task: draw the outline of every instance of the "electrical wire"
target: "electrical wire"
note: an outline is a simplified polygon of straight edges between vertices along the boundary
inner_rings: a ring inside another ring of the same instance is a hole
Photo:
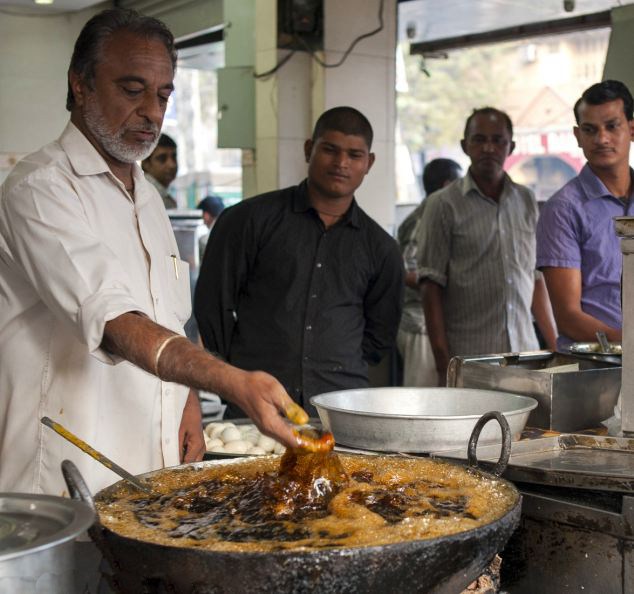
[[[259,79],[265,79],[269,77],[275,73],[293,57],[297,50],[293,49],[272,68],[269,70],[262,73],[254,73],[254,78]]]
[[[356,45],[362,40],[375,35],[383,30],[384,26],[383,15],[384,0],[379,0],[378,18],[379,26],[375,29],[367,33],[361,35],[354,39],[339,61],[334,63],[327,63],[320,59],[316,54],[301,37],[296,36],[296,39],[303,45],[309,49],[311,56],[318,64],[324,68],[333,68],[340,67],[345,61]]]
[[[383,30],[384,26],[383,14],[384,0],[379,0],[378,15],[379,26],[375,29],[371,31],[361,35],[354,39],[343,55],[340,60],[334,63],[327,63],[317,56],[315,50],[309,46],[307,42],[300,36],[294,34],[294,39],[306,48],[314,61],[324,68],[336,68],[341,66],[346,60],[356,45],[362,40],[375,35]],[[291,59],[294,54],[296,53],[297,49],[293,49],[288,55],[283,58],[271,69],[263,73],[254,73],[254,78],[260,79],[269,77],[276,72]]]

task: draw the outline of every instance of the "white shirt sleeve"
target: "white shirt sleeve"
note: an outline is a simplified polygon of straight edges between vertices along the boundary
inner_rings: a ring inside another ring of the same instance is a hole
[[[100,349],[105,323],[126,312],[144,310],[132,297],[131,284],[123,265],[93,231],[71,181],[51,174],[51,169],[42,169],[25,178],[10,190],[2,202],[8,227],[6,231],[7,245],[15,263],[49,309],[57,316],[70,322],[80,340],[87,345],[93,355],[106,362],[114,362],[115,358]]]

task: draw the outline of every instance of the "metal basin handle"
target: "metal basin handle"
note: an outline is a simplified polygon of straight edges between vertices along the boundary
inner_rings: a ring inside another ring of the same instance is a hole
[[[510,457],[511,449],[511,432],[508,422],[502,413],[498,411],[491,411],[482,415],[474,427],[468,443],[468,462],[469,466],[477,468],[478,464],[476,453],[477,443],[481,432],[485,425],[491,420],[495,419],[499,423],[502,433],[502,446],[499,460],[489,472],[497,476],[501,476],[506,468]]]
[[[93,497],[80,472],[74,463],[69,460],[64,460],[61,464],[62,473],[70,494],[71,498],[80,501],[87,503],[96,514],[96,509]]]
[[[100,522],[93,497],[82,475],[74,463],[69,460],[64,460],[61,464],[62,473],[70,494],[71,498],[87,503],[95,513],[96,520],[87,532],[93,541],[97,546],[105,559],[109,564],[112,569],[119,570],[119,564],[112,552],[104,535],[105,530],[103,526]],[[102,567],[101,571],[111,588],[116,592],[120,591],[115,578],[110,573],[107,567]]]

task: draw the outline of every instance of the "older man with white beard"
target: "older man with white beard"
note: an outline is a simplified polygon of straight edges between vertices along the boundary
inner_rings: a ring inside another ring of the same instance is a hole
[[[212,357],[183,337],[183,324],[191,316],[188,265],[180,260],[171,227],[158,193],[145,179],[137,163],[154,150],[173,83],[175,56],[173,36],[161,22],[130,11],[115,9],[99,13],[86,24],[76,43],[68,74],[70,122],[59,139],[20,161],[2,186],[0,200],[0,491],[21,491],[62,495],[65,491],[59,467],[63,458],[74,460],[93,492],[113,482],[117,477],[38,422],[42,416],[50,416],[135,474],[201,458],[204,446],[199,405],[193,388],[217,393],[241,406],[264,432],[291,446],[297,445],[297,438],[282,416],[295,406],[280,384],[266,373],[241,371]]]

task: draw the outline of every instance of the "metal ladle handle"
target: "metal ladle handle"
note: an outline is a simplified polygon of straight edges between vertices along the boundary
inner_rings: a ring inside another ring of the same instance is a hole
[[[490,472],[496,476],[501,476],[505,470],[509,460],[511,451],[511,431],[508,423],[503,414],[498,411],[491,411],[482,415],[475,425],[471,434],[468,444],[468,462],[469,466],[477,468],[478,464],[476,453],[477,443],[481,432],[485,425],[491,420],[495,419],[499,423],[502,433],[502,446],[499,460]]]
[[[89,445],[60,424],[47,417],[42,417],[41,422],[74,445],[86,453],[113,472],[118,475],[138,489],[150,495],[154,494],[152,490],[141,482],[139,479],[124,469],[104,455]]]

